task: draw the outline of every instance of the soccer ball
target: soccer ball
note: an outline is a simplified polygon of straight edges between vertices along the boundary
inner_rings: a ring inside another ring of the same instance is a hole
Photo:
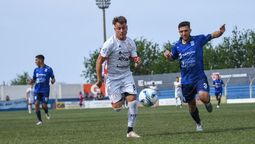
[[[154,105],[158,100],[157,91],[149,88],[146,88],[142,90],[139,95],[139,102],[144,106],[149,107]]]

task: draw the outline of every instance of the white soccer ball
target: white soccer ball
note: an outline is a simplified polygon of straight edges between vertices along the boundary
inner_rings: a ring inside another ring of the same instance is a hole
[[[139,95],[139,102],[144,106],[149,107],[154,105],[158,100],[157,91],[149,88],[146,88],[142,90]]]

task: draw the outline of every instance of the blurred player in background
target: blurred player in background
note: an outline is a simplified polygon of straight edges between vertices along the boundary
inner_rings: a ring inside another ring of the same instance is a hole
[[[223,90],[224,83],[222,79],[220,79],[220,75],[219,74],[215,74],[215,80],[213,80],[213,85],[215,88],[215,92],[216,100],[218,101],[217,108],[221,107],[220,106],[222,94],[222,90]]]
[[[203,55],[203,47],[206,43],[212,39],[220,37],[225,31],[225,25],[222,25],[219,30],[207,35],[203,35],[191,36],[190,22],[184,21],[179,24],[178,27],[180,38],[174,45],[171,52],[167,49],[164,53],[165,57],[169,60],[173,60],[180,59],[181,76],[182,78],[181,82],[182,86],[182,91],[184,102],[188,103],[189,107],[189,111],[192,117],[196,123],[196,131],[203,131],[202,123],[199,116],[199,112],[196,105],[196,101],[195,97],[198,92],[200,100],[204,103],[206,108],[208,112],[212,112],[212,104],[210,103],[209,88],[208,81],[206,76],[204,72]]]
[[[174,83],[175,93],[176,107],[179,106],[180,106],[181,109],[182,107],[182,95],[181,84],[180,79],[177,75],[176,80]]]
[[[36,125],[40,125],[42,124],[42,120],[40,110],[40,104],[42,104],[42,108],[44,109],[45,113],[47,119],[50,119],[50,115],[49,114],[47,105],[49,98],[50,91],[50,87],[49,83],[51,78],[51,84],[54,84],[55,82],[55,77],[52,68],[48,66],[44,63],[44,59],[45,59],[43,55],[37,55],[35,58],[35,62],[38,67],[34,69],[32,81],[31,79],[30,84],[34,84],[34,94],[35,110],[38,122],[37,121]]]
[[[154,90],[157,91],[158,91],[158,88],[154,81],[153,80],[152,85],[149,86],[149,88]]]
[[[82,92],[80,90],[79,95],[79,106],[82,107],[83,105],[84,98]]]
[[[99,55],[96,63],[97,77],[97,81],[96,85],[100,88],[103,82],[102,73],[102,65],[106,60],[107,64],[107,71],[108,71],[106,80],[107,92],[112,104],[113,109],[117,111],[121,110],[123,104],[127,101],[129,109],[128,112],[128,124],[127,137],[132,137],[136,138],[141,137],[133,131],[133,127],[134,127],[137,115],[137,111],[136,88],[132,73],[130,70],[130,60],[133,60],[135,63],[140,64],[141,60],[137,55],[135,42],[133,40],[126,36],[128,28],[126,18],[122,16],[113,18],[113,22],[115,33],[116,34],[111,37],[104,43]]]
[[[31,86],[27,88],[26,93],[26,97],[28,108],[28,113],[31,114],[32,112],[32,106],[34,95],[34,86],[32,83]]]

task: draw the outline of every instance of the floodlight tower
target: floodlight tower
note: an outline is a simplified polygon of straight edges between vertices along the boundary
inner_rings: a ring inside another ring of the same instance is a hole
[[[109,8],[109,5],[112,3],[110,1],[112,0],[96,0],[96,4],[100,10],[101,8],[103,12],[103,29],[104,43],[106,40],[106,29],[105,14],[105,9]]]

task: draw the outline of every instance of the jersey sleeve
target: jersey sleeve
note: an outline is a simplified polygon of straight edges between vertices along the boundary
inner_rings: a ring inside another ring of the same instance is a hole
[[[171,56],[172,54],[172,59],[175,60],[179,58],[179,54],[178,53],[176,44],[172,47]]]
[[[137,48],[135,43],[132,39],[131,44],[131,57],[137,57],[138,56],[137,53]]]
[[[32,78],[35,82],[36,78],[36,70],[34,70],[33,74],[33,78]]]
[[[202,46],[203,46],[212,39],[212,38],[211,34],[207,34],[209,35],[199,35],[198,38],[199,36],[199,41],[201,45]]]
[[[213,81],[213,85],[215,85],[215,81]]]
[[[52,68],[50,68],[50,78],[53,79],[55,78],[54,73]]]
[[[100,55],[103,57],[109,57],[110,53],[111,54],[113,43],[109,42],[111,41],[106,41],[103,45],[100,51]]]
[[[221,84],[224,85],[224,81],[222,80],[221,79]]]

